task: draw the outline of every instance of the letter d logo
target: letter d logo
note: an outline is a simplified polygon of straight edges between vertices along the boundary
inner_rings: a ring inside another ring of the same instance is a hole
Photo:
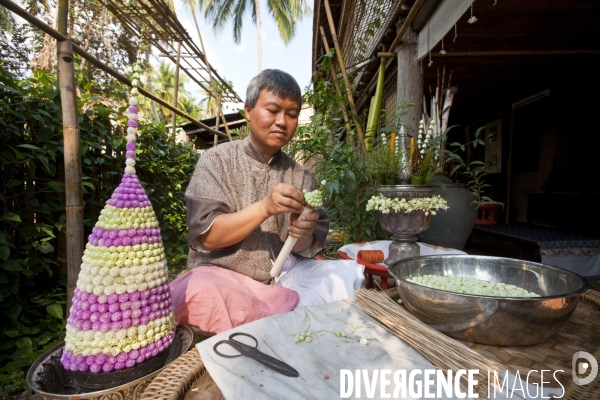
[[[572,377],[575,384],[583,386],[588,384],[592,382],[596,377],[598,373],[598,365],[597,361],[591,354],[584,351],[581,351],[574,354],[572,360]],[[587,377],[583,378],[577,377],[577,373],[584,374],[588,370],[591,365],[591,371]],[[588,362],[583,362],[577,363],[577,360],[581,358],[585,359]]]

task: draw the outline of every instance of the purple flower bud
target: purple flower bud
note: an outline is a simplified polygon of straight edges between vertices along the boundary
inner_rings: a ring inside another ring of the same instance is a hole
[[[113,312],[111,316],[111,320],[112,322],[116,322],[121,320],[121,313],[117,311],[118,312]]]
[[[141,301],[137,300],[134,301],[132,296],[131,308],[132,310],[136,310],[140,309],[141,305]],[[132,295],[137,293],[139,296],[139,293],[137,292],[133,292]],[[138,298],[140,297],[138,296],[137,296]]]
[[[83,321],[81,325],[81,330],[90,330],[92,325],[90,321]]]
[[[89,366],[84,362],[80,363],[78,363],[77,368],[78,371],[83,372],[87,371],[89,368]]]
[[[97,304],[98,302],[98,296],[92,293],[89,293],[88,296],[88,301],[89,301],[91,305]],[[96,311],[95,310],[91,310],[91,306],[90,305],[90,310],[92,311]]]
[[[111,330],[114,332],[116,332],[120,330],[121,328],[121,323],[118,321],[111,323]]]
[[[95,357],[94,355],[90,355],[85,358],[85,361],[88,366],[90,366],[95,363]]]
[[[136,154],[137,153],[133,150],[127,150],[126,153],[126,158],[135,158]]]
[[[131,207],[131,203],[128,199],[127,201],[124,201],[124,208],[129,208]]]
[[[126,363],[117,361],[114,366],[115,371],[116,370],[120,370],[124,368]]]
[[[113,370],[114,369],[114,365],[112,364],[106,363],[102,366],[102,370],[105,372],[109,372]]]
[[[124,206],[124,205],[123,201],[120,201],[120,200],[116,202],[116,207],[119,208],[123,208]]]
[[[157,318],[156,312],[154,311],[152,311],[148,316],[149,320],[153,320]]]
[[[109,235],[110,239],[114,240],[115,239],[118,237],[118,232],[114,230],[110,231],[109,230]]]
[[[149,318],[146,316],[142,316],[140,319],[140,324],[145,325],[149,322]]]
[[[132,105],[128,108],[128,112],[131,113],[138,113],[139,111],[137,106],[133,105]]]
[[[110,238],[106,238],[105,240],[104,238],[104,246],[106,247],[110,247],[112,244],[112,240]]]
[[[74,359],[77,364],[83,363],[85,359],[83,355],[82,354],[78,354]]]
[[[118,236],[121,238],[125,237],[127,234],[127,230],[119,230],[118,232]]]
[[[131,326],[136,326],[140,325],[140,319],[136,317],[133,317],[131,320]]]
[[[132,350],[128,355],[128,359],[132,359],[134,360],[138,358],[139,356],[139,352],[136,350]]]
[[[130,368],[134,366],[135,364],[135,360],[131,359],[129,359],[125,362],[125,366],[128,368]]]
[[[117,302],[118,300],[118,295],[114,293],[109,296],[108,297],[108,302],[109,304],[113,304]]]
[[[151,307],[149,306],[144,306],[142,309],[142,313],[145,317],[146,316],[151,312]]]
[[[142,363],[146,359],[145,355],[140,354],[140,355],[136,360],[137,363]]]
[[[89,320],[92,322],[96,322],[99,321],[100,315],[98,312],[94,312],[89,316]]]
[[[131,237],[135,236],[137,232],[136,233],[136,229],[131,228],[127,230],[127,234],[130,238]]]
[[[98,303],[103,304],[107,302],[108,298],[109,297],[103,294],[97,297],[99,298],[97,299]]]
[[[113,245],[117,247],[118,247],[122,246],[122,242],[121,238],[117,238],[113,241]]]
[[[127,309],[123,311],[122,312],[122,317],[123,319],[130,318],[132,314],[132,310],[128,309]]]
[[[139,237],[135,236],[133,238],[132,236],[131,242],[132,240],[132,245],[135,245],[133,246],[140,244],[141,240]]]
[[[128,246],[131,244],[131,238],[127,237],[122,238],[121,240],[123,244],[123,245]]]
[[[124,293],[119,295],[119,302],[121,303],[128,302],[129,298],[129,294],[128,293]]]
[[[131,319],[122,319],[121,322],[121,326],[124,330],[125,329],[129,328],[132,324],[132,323]]]
[[[96,303],[92,304],[91,303],[89,311],[92,313],[97,312],[98,310],[98,304]],[[91,318],[91,313],[90,316]]]
[[[77,320],[73,326],[78,330],[82,330],[82,322],[81,320]]]
[[[106,313],[108,310],[108,304],[99,304],[98,307],[98,312],[101,313]]]
[[[113,313],[119,310],[120,309],[120,305],[118,303],[114,303],[109,305],[109,312]]]
[[[99,322],[105,323],[110,321],[110,313],[106,312],[102,314],[101,313],[99,320],[101,321]]]
[[[106,362],[107,356],[105,354],[101,353],[96,356],[96,363],[99,364],[104,364]]]
[[[142,292],[141,293],[141,297],[143,300],[147,300],[151,295],[151,293],[147,290]]]
[[[151,351],[155,349],[156,348],[156,344],[153,342],[151,343],[147,346],[147,348],[150,352]]]
[[[151,306],[150,305],[152,311],[157,311],[159,308],[159,304],[157,303],[152,303]],[[153,317],[151,317],[149,318],[153,319]],[[151,314],[152,316],[152,313]]]
[[[92,323],[92,330],[95,331],[99,331],[101,328],[101,322],[99,321],[95,321],[97,322]]]
[[[152,350],[150,354],[151,354],[152,358],[153,357],[157,355],[159,351],[156,347],[155,349]]]
[[[129,128],[130,127],[138,127],[138,125],[137,121],[133,120],[129,120],[127,124]]]

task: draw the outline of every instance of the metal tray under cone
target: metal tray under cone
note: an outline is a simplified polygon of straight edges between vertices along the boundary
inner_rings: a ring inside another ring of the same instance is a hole
[[[153,372],[147,372],[155,366],[149,367],[144,362],[127,370],[128,377],[126,382],[119,383],[118,374],[114,374],[114,378],[106,379],[107,386],[99,390],[96,383],[82,387],[71,371],[64,370],[60,361],[64,347],[64,342],[57,345],[40,357],[29,369],[26,379],[30,388],[41,395],[45,399],[105,399],[112,398],[136,400],[140,398],[145,388],[160,371],[181,355],[190,349],[193,344],[193,333],[189,328],[182,326],[177,326],[173,341],[169,348],[162,351],[166,354],[161,364]]]

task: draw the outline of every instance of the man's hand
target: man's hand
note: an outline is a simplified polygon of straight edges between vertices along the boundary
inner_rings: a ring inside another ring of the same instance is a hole
[[[309,236],[312,243],[312,235],[316,226],[317,221],[319,218],[319,214],[314,210],[307,214],[300,216],[297,214],[292,213],[290,216],[290,223],[289,232],[290,236],[300,239]]]
[[[267,197],[264,198],[261,202],[264,210],[268,217],[288,213],[297,214],[296,217],[304,210],[304,196],[302,191],[295,186],[282,183],[278,183],[272,190]]]

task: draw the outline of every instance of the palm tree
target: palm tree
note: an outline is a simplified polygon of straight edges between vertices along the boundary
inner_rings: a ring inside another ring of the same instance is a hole
[[[204,109],[201,103],[197,102],[191,97],[182,97],[178,100],[178,108],[196,119],[200,119],[204,113]],[[187,119],[182,117],[178,117],[178,123],[188,123]]]
[[[226,132],[231,142],[232,138],[227,123],[222,111],[221,102],[222,96],[218,89],[218,85],[213,78],[210,65],[208,60],[201,33],[197,22],[195,9],[200,7],[198,2],[203,0],[184,0],[184,4],[188,7],[192,14],[197,31],[199,40],[204,58],[204,62],[208,73],[212,94],[208,96],[209,103],[212,96],[213,102],[213,106],[217,111],[212,113],[217,116],[216,122],[218,118],[222,118]],[[218,121],[216,125],[218,128]]]
[[[257,29],[258,59],[258,72],[262,71],[262,51],[260,7],[259,0],[198,0],[199,6],[204,8],[204,15],[206,19],[213,21],[213,29],[217,31],[221,30],[230,19],[233,19],[233,27],[234,43],[239,44],[241,40],[241,34],[243,23],[243,17],[247,7],[251,8],[251,15]],[[310,14],[310,8],[305,0],[267,0],[267,8],[277,24],[281,37],[286,45],[294,37],[297,22],[305,15]]]

